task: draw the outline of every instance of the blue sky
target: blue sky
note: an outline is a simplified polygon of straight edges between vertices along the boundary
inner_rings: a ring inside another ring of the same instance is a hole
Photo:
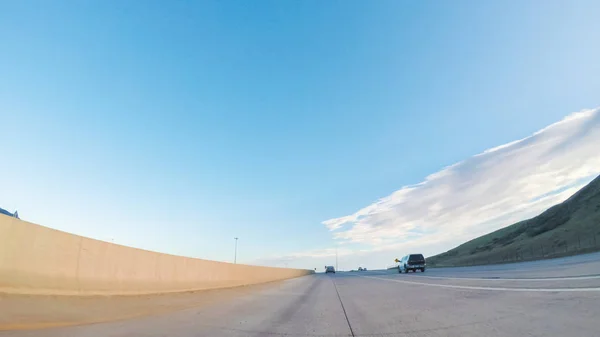
[[[157,251],[226,261],[233,259],[233,236],[240,236],[240,262],[318,268],[336,245],[344,245],[348,264],[375,263],[399,252],[396,246],[376,256],[379,241],[357,241],[340,235],[322,222],[347,216],[404,187],[423,182],[427,176],[499,145],[522,139],[574,112],[600,106],[599,20],[600,6],[596,1],[425,2],[421,1],[287,1],[146,1],[142,2],[6,1],[0,4],[0,140],[4,159],[0,171],[0,207],[18,212],[23,219],[78,234]],[[589,170],[560,183],[544,181],[538,196],[587,179],[596,173],[596,162],[588,162]],[[447,240],[428,249],[433,254],[460,242]],[[567,176],[568,165],[554,170]],[[429,232],[412,226],[419,237]],[[581,120],[597,121],[593,114]],[[499,225],[479,226],[485,231]],[[582,149],[579,156],[591,157]]]

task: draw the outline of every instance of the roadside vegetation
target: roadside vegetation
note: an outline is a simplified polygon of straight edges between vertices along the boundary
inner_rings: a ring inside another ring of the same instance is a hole
[[[446,252],[427,259],[428,265],[440,267],[447,266],[458,266],[492,264],[541,259],[573,255],[589,252],[600,251],[600,176],[591,182],[565,201],[550,208],[541,214],[531,219],[525,220],[472,240]]]

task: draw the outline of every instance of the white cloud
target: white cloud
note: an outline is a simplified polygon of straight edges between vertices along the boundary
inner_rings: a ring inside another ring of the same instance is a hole
[[[349,242],[368,246],[370,252],[415,249],[431,254],[441,252],[465,241],[537,214],[556,203],[563,201],[600,173],[600,108],[576,113],[523,139],[489,149],[466,160],[450,166],[428,176],[419,184],[405,187],[349,215],[327,220],[323,222],[338,242]]]
[[[429,175],[421,183],[403,187],[389,195],[351,214],[323,221],[323,225],[330,230],[338,246],[338,257],[340,268],[349,269],[362,265],[371,268],[383,268],[392,263],[394,258],[412,252],[421,252],[430,255],[442,252],[473,238],[533,216],[566,199],[600,173],[600,108],[575,113],[525,138],[495,147]],[[261,259],[256,263],[268,265],[288,265],[292,267],[314,266],[319,269],[335,262],[335,247]]]
[[[311,265],[319,271],[326,265],[335,265],[336,257],[343,262],[346,257],[360,255],[361,252],[342,247],[336,248],[318,249],[282,255],[276,255],[259,259],[252,262],[253,265],[259,265],[285,267],[310,268]]]

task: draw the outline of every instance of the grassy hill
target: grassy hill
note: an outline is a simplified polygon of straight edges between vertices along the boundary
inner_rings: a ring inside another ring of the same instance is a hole
[[[525,220],[472,240],[444,253],[431,257],[427,259],[428,264],[434,266],[455,266],[499,263],[526,260],[532,260],[578,254],[600,250],[600,176],[591,182],[565,201],[550,208],[541,214],[531,219]]]

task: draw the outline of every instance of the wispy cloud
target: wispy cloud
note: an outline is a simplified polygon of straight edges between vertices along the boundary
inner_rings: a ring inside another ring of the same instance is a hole
[[[481,153],[429,175],[420,183],[404,187],[351,214],[323,221],[340,247],[338,257],[350,268],[355,268],[363,262],[371,266],[384,267],[403,254],[416,251],[429,255],[442,252],[468,240],[538,214],[544,210],[566,199],[590,181],[600,173],[600,108],[574,113],[528,137],[489,149]],[[297,266],[330,264],[335,256],[335,249],[330,248],[272,257],[261,261],[267,264],[284,261]]]
[[[292,265],[298,267],[305,267],[308,265],[321,266],[333,264],[336,256],[342,259],[352,255],[360,254],[360,252],[347,248],[339,247],[337,248],[332,248],[318,249],[305,251],[282,255],[275,255],[259,259],[253,262],[253,264],[271,266],[283,266]]]
[[[348,242],[360,244],[372,251],[395,250],[401,247],[418,247],[430,253],[438,253],[434,249],[447,249],[466,240],[532,216],[567,198],[600,173],[600,108],[576,113],[525,138],[496,147],[430,175],[421,183],[405,187],[351,214],[328,220],[323,222],[338,242]]]

